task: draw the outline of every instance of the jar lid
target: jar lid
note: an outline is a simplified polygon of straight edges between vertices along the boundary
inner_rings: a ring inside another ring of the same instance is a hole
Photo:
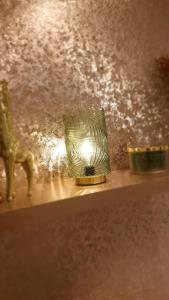
[[[142,152],[150,152],[163,151],[167,151],[169,150],[169,146],[167,145],[163,145],[161,146],[153,146],[137,147],[129,147],[128,150],[129,153]]]

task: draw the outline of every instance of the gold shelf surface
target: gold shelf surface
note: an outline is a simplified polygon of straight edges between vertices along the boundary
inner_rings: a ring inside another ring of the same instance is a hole
[[[2,199],[0,202],[0,213],[9,212],[21,209],[30,208],[38,206],[44,204],[57,203],[61,201],[65,201],[69,202],[70,198],[75,198],[90,194],[92,194],[109,190],[113,191],[118,189],[118,191],[126,187],[130,187],[144,183],[154,183],[154,187],[156,185],[156,181],[165,179],[169,183],[169,172],[165,173],[146,175],[132,175],[129,170],[112,171],[106,178],[106,182],[101,184],[89,186],[79,186],[75,184],[75,180],[70,178],[59,177],[50,182],[42,184],[42,183],[33,185],[33,192],[32,197],[28,198],[26,195],[27,189],[26,185],[21,187],[17,187],[17,195],[15,199],[9,203],[3,199],[4,194],[2,190]]]

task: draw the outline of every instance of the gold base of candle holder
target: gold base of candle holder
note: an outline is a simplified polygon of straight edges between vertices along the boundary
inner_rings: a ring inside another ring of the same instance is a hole
[[[94,177],[90,177],[76,178],[76,185],[86,186],[89,185],[95,185],[100,184],[106,182],[106,176],[98,176]]]

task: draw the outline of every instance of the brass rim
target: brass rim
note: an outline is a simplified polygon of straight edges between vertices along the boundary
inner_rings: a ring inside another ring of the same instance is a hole
[[[150,175],[164,173],[168,171],[168,169],[166,168],[164,169],[163,169],[152,171],[154,170],[148,171],[141,171],[131,170],[131,173],[134,175]]]
[[[106,176],[96,176],[94,177],[90,177],[76,178],[76,184],[79,185],[94,185],[104,183],[106,180]]]
[[[164,145],[162,146],[155,146],[139,147],[129,147],[128,150],[129,153],[140,152],[150,152],[163,151],[167,151],[169,150],[169,146],[168,145]]]

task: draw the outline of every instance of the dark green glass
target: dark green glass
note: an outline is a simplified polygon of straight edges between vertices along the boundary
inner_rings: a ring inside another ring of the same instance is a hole
[[[137,151],[134,150],[134,148],[133,148],[133,152],[129,152],[129,158],[130,168],[133,173],[150,173],[155,172],[166,171],[168,168],[168,151],[167,147],[159,147],[159,150]]]
[[[110,171],[107,135],[105,119],[104,110],[92,110],[90,111],[82,111],[74,113],[69,113],[64,115],[63,118],[65,129],[65,141],[66,145],[69,168],[69,176],[76,178],[81,178],[88,177],[103,176],[107,175]]]

